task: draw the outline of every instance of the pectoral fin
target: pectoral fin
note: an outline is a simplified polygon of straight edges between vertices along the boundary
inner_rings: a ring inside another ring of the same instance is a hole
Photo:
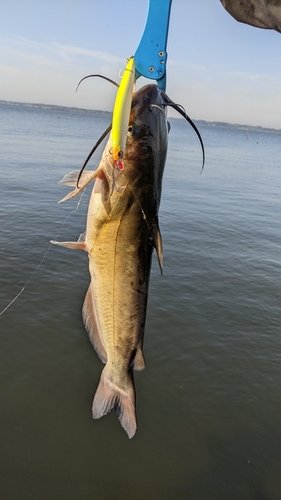
[[[157,255],[160,269],[161,273],[162,276],[163,272],[163,255],[162,238],[158,224],[159,223],[155,223],[154,225],[153,232],[153,243],[156,250]]]
[[[83,173],[79,182],[79,187],[77,187],[57,203],[61,203],[67,200],[76,196],[91,182],[101,175],[104,175],[101,166],[94,171],[83,172]],[[60,184],[71,186],[75,186],[76,184],[79,172],[75,171],[66,175],[60,182]],[[75,181],[76,178],[76,183]]]
[[[72,171],[66,174],[58,183],[65,186],[76,187],[77,183],[77,180],[80,172],[81,171],[77,170],[76,171]],[[93,175],[97,171],[84,171],[81,175],[79,183],[81,185],[87,182],[88,178],[93,176]]]

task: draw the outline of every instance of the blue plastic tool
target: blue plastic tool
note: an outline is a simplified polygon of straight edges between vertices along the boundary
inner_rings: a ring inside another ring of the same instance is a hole
[[[166,50],[171,6],[172,0],[149,0],[149,3],[146,23],[142,37],[134,56],[135,57],[136,71],[136,78],[143,76],[150,79],[155,79],[157,82],[159,87],[164,91],[166,90],[166,70],[167,54]]]

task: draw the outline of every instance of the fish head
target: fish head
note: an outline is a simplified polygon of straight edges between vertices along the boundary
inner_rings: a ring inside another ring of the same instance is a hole
[[[133,93],[124,156],[120,164],[114,160],[112,152],[112,138],[110,137],[108,143],[107,150],[104,155],[105,161],[103,169],[107,179],[111,195],[117,192],[122,192],[129,183],[135,193],[137,191],[145,192],[150,198],[155,198],[157,207],[159,206],[161,194],[161,187],[167,151],[169,126],[166,113],[166,101],[168,98],[164,92],[155,84],[150,84],[141,88],[137,91]]]
[[[152,153],[156,155],[163,154],[166,156],[168,140],[168,133],[169,129],[167,119],[165,101],[165,94],[156,84],[150,84],[143,87],[133,94],[131,110],[127,136],[125,155],[125,160],[130,160],[142,156],[144,159]]]
[[[156,84],[151,84],[143,87],[133,94],[124,157],[120,165],[112,160],[113,167],[110,175],[109,184],[113,189],[121,191],[128,183],[135,189],[142,189],[145,184],[148,190],[152,185],[158,192],[161,192],[161,185],[167,151],[169,126],[167,121],[165,101],[165,94]]]
[[[135,184],[133,188],[149,200],[157,213],[161,196],[162,180],[167,153],[169,125],[167,120],[166,105],[165,106],[166,95],[156,84],[150,84],[143,87],[133,94],[124,161],[124,175],[127,167],[130,178],[130,182]]]

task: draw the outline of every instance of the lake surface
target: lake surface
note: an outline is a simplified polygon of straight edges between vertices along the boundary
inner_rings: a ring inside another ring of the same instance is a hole
[[[202,152],[194,131],[182,120],[171,119],[170,141],[164,178],[160,220],[164,249],[164,276],[160,275],[155,255],[153,261],[144,347],[146,370],[135,375],[137,398],[138,431],[133,439],[128,439],[114,412],[98,421],[91,419],[91,404],[103,366],[89,343],[81,318],[81,308],[89,281],[87,254],[49,246],[50,239],[75,240],[84,230],[90,188],[86,190],[79,205],[77,198],[60,205],[56,203],[69,191],[56,183],[69,171],[79,169],[95,142],[111,121],[108,113],[48,106],[8,103],[1,101],[0,109],[0,313],[29,282],[18,298],[0,317],[0,378],[1,394],[0,431],[0,500],[178,500],[281,500],[281,132],[259,129],[202,123],[198,124],[206,148],[206,166],[201,176]],[[102,154],[100,148],[89,168],[94,168]]]

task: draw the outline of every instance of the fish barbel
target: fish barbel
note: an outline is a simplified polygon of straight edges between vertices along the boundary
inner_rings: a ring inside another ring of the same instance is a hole
[[[133,378],[133,370],[144,370],[143,342],[150,272],[153,248],[156,248],[161,269],[163,259],[161,235],[158,224],[158,214],[161,196],[162,179],[166,158],[168,139],[168,124],[166,116],[166,103],[170,99],[155,85],[147,85],[133,94],[124,160],[124,169],[120,170],[115,166],[112,154],[112,137],[110,136],[96,171],[84,172],[81,177],[79,186],[62,200],[75,196],[91,181],[95,181],[89,204],[84,242],[52,242],[65,247],[88,251],[91,281],[84,302],[82,314],[84,323],[90,339],[99,357],[105,365],[94,398],[92,412],[94,418],[100,418],[115,409],[121,424],[130,438],[134,436],[137,426],[135,404],[135,392]],[[76,186],[77,174],[68,176],[62,180],[62,184]]]

